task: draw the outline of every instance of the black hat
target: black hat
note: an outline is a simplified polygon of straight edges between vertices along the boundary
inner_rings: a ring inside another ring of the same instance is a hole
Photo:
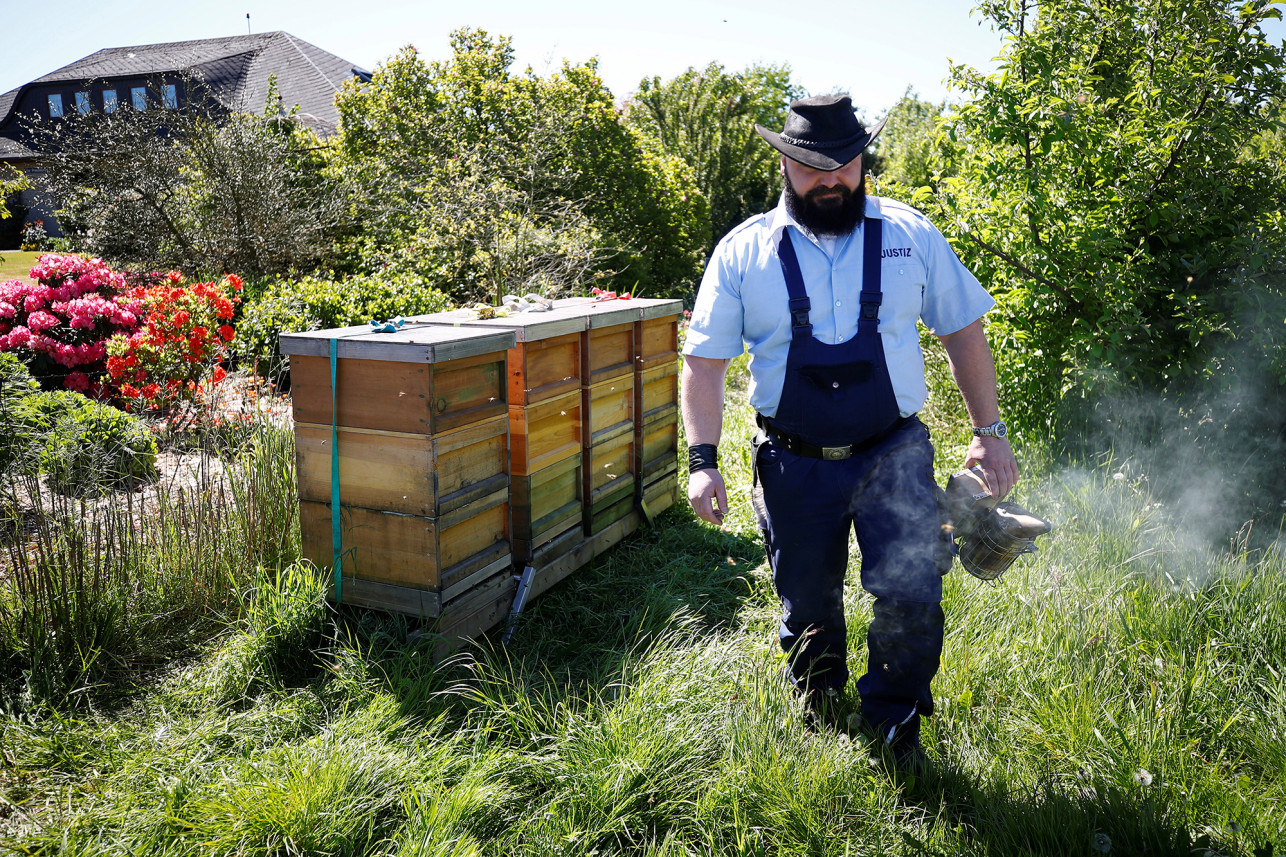
[[[792,103],[781,135],[756,123],[755,130],[785,156],[807,166],[828,172],[840,169],[859,155],[873,142],[884,126],[887,116],[869,131],[858,121],[853,111],[851,99],[848,95],[828,95],[796,100]]]

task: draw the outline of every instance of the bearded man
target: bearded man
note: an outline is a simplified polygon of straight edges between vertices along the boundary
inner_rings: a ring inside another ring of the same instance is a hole
[[[867,639],[867,670],[857,683],[861,718],[900,763],[920,758],[920,720],[935,710],[930,685],[938,669],[943,643],[942,579],[953,559],[933,470],[934,454],[927,429],[916,416],[927,395],[917,322],[921,318],[943,344],[975,430],[963,466],[979,466],[995,498],[1011,490],[1019,474],[998,409],[995,368],[980,319],[995,304],[927,217],[896,201],[866,196],[862,154],[884,127],[864,128],[847,95],[795,100],[780,134],[756,124],[756,129],[780,154],[785,190],[775,210],[750,218],[722,239],[708,264],[696,301],[684,349],[681,401],[689,448],[689,499],[698,517],[719,524],[729,503],[716,460],[722,425],[724,379],[730,360],[749,350],[750,398],[760,430],[753,443],[754,481],[752,500],[782,607],[779,641],[789,654],[790,676],[814,722],[830,719],[849,676],[843,590],[852,531],[861,553],[861,583],[875,598]]]

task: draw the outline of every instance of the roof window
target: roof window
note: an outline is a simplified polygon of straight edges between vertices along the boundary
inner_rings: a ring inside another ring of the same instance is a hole
[[[163,106],[167,109],[177,109],[178,103],[176,84],[165,84],[162,89],[162,98]]]
[[[146,87],[133,87],[131,90],[131,99],[133,108],[137,111],[145,111],[147,107]]]
[[[88,91],[79,91],[75,93],[75,101],[78,112],[83,115],[87,114],[91,111],[90,96]]]
[[[64,116],[64,109],[62,95],[58,93],[53,93],[48,95],[48,109],[50,118],[55,118]]]
[[[102,92],[103,108],[105,113],[111,113],[115,111],[118,103],[117,94],[115,89],[104,89]]]

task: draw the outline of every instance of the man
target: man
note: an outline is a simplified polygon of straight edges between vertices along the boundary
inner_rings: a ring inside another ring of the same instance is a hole
[[[776,209],[743,222],[720,242],[707,268],[692,315],[684,350],[681,403],[689,445],[689,499],[698,517],[718,525],[727,509],[726,488],[717,467],[725,374],[730,359],[749,349],[750,397],[761,430],[754,442],[754,505],[782,606],[780,643],[790,655],[792,679],[814,719],[828,717],[848,677],[843,590],[850,530],[855,531],[862,557],[861,584],[876,598],[868,637],[868,669],[857,685],[863,721],[902,760],[919,753],[920,718],[934,712],[930,683],[938,668],[943,639],[942,578],[951,565],[928,432],[915,416],[927,396],[916,322],[921,317],[943,344],[975,429],[963,466],[978,465],[996,498],[1010,491],[1019,473],[998,412],[995,370],[980,318],[995,304],[924,215],[890,199],[866,198],[861,154],[884,126],[866,130],[856,118],[849,96],[824,96],[793,101],[781,135],[757,125],[756,129],[780,154],[786,189]]]

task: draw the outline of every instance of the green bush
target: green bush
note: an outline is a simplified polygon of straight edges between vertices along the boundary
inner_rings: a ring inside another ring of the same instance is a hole
[[[22,409],[27,430],[34,437],[44,437],[38,464],[52,490],[71,495],[93,494],[105,489],[127,487],[154,479],[156,475],[157,444],[149,428],[135,417],[71,391],[57,391],[30,396]]]
[[[283,333],[327,329],[438,311],[449,307],[449,300],[445,294],[419,281],[366,277],[337,280],[309,276],[299,280],[280,280],[267,285],[259,297],[245,304],[242,318],[237,327],[237,355],[239,360],[254,367],[258,374],[276,379],[285,372],[288,363],[278,353],[278,338]]]

